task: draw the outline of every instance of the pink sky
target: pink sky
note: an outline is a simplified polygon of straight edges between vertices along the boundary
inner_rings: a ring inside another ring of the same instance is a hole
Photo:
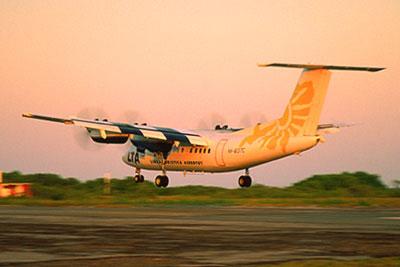
[[[135,171],[121,161],[122,150],[114,145],[95,152],[84,151],[75,143],[73,127],[21,118],[21,113],[28,112],[65,117],[76,114],[85,107],[101,107],[107,111],[110,120],[120,120],[126,110],[139,111],[149,124],[180,128],[195,128],[200,120],[212,111],[223,115],[232,126],[237,125],[243,115],[249,112],[264,114],[269,120],[281,116],[298,78],[300,70],[256,68],[256,62],[284,62],[388,67],[385,71],[377,73],[345,72],[334,71],[320,122],[358,122],[359,126],[343,129],[341,133],[326,136],[327,142],[298,157],[291,157],[254,168],[250,170],[255,183],[271,185],[287,185],[313,174],[360,170],[380,174],[386,183],[400,178],[400,141],[399,80],[400,66],[400,1],[255,1],[178,1],[0,1],[0,169],[4,171],[19,170],[26,173],[39,172],[52,172],[83,179],[99,177],[108,170],[115,177],[131,176]],[[182,173],[170,173],[171,185],[200,184],[235,187],[240,172],[233,173],[183,177]],[[158,172],[145,172],[145,177],[152,181]]]

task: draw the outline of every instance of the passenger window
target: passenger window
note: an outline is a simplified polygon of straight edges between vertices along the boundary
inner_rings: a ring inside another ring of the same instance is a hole
[[[202,153],[202,149],[200,147],[199,152],[200,153]]]
[[[185,152],[184,151],[184,148],[181,148],[181,153]]]
[[[209,147],[208,152],[210,155],[211,150]]]
[[[197,149],[196,147],[194,153],[197,153]]]
[[[203,153],[206,153],[207,151],[207,149],[205,147]]]
[[[194,148],[190,148],[190,153],[192,153],[193,149]]]

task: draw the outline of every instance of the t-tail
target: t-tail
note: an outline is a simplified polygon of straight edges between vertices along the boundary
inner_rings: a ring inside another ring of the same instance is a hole
[[[303,69],[293,94],[286,108],[282,117],[269,122],[261,123],[254,126],[237,132],[237,134],[248,136],[242,140],[241,147],[246,143],[252,144],[257,141],[261,147],[265,146],[273,150],[277,146],[281,146],[284,151],[284,146],[290,137],[301,136],[315,136],[317,132],[320,117],[330,79],[332,72],[329,70],[341,70],[364,71],[377,72],[385,68],[365,67],[335,66],[327,65],[293,64],[273,63],[271,64],[258,64],[259,67],[274,67],[299,68]]]

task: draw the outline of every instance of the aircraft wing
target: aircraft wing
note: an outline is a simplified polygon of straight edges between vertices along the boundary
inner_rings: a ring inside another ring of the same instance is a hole
[[[89,129],[99,130],[101,138],[106,139],[108,133],[116,133],[126,135],[130,135],[132,139],[144,140],[149,139],[152,141],[164,142],[169,143],[174,142],[178,142],[181,144],[195,146],[207,146],[208,144],[202,136],[196,133],[184,130],[177,130],[169,128],[157,127],[142,125],[122,123],[76,118],[70,118],[66,119],[27,113],[21,115],[27,118],[37,119],[61,123],[69,125],[71,124]]]

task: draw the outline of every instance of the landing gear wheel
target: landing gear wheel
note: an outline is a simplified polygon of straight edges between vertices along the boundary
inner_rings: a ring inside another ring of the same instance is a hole
[[[243,175],[242,177],[241,175],[238,181],[238,182],[241,188],[242,187],[250,187],[252,183],[251,177],[249,176]]]
[[[141,182],[140,179],[140,175],[136,175],[134,178],[135,183],[140,183]]]
[[[136,175],[134,178],[135,183],[143,183],[144,181],[144,176],[142,175]]]
[[[168,177],[163,175],[160,175],[156,177],[155,182],[156,186],[159,187],[167,187],[169,183],[169,181]]]

